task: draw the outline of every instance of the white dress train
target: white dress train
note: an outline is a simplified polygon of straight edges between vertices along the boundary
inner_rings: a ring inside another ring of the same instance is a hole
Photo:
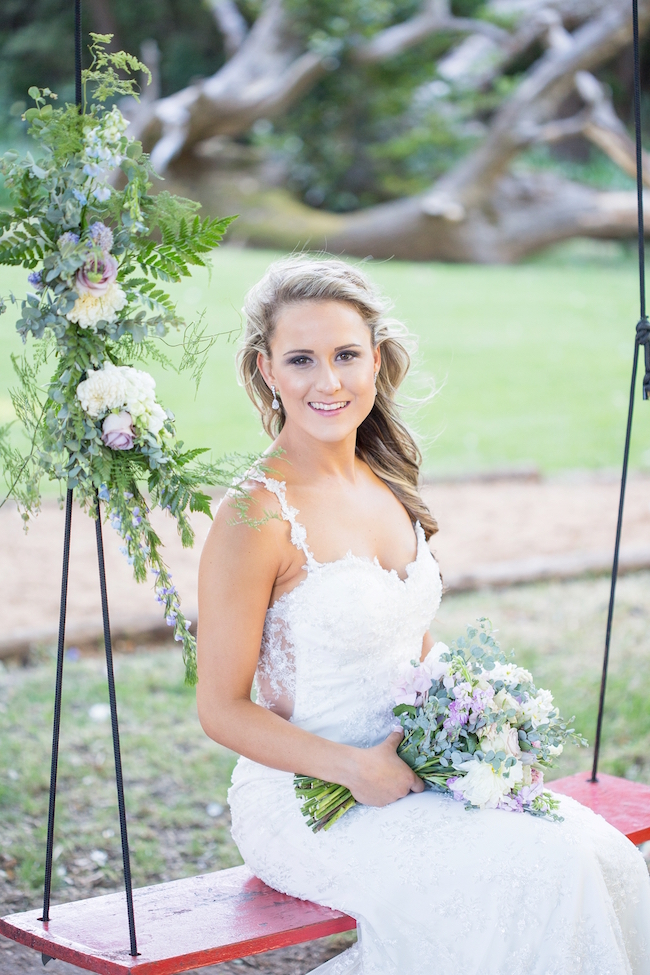
[[[294,792],[292,775],[240,758],[229,791],[233,836],[248,867],[267,884],[285,893],[344,911],[358,919],[358,944],[316,970],[323,975],[650,975],[650,880],[643,857],[629,840],[598,816],[568,797],[561,797],[561,824],[502,810],[466,811],[463,804],[431,790],[411,795],[383,808],[355,806],[329,832],[311,833]],[[293,700],[292,723],[331,740],[367,748],[384,740],[394,722],[389,691],[397,666],[420,655],[423,637],[437,610],[441,596],[441,578],[420,526],[416,524],[417,554],[404,580],[375,561],[350,554],[332,563],[316,563],[306,541],[306,532],[286,500],[284,483],[256,473],[255,477],[277,496],[294,544],[304,551],[307,575],[299,585],[276,602],[267,613],[256,680],[259,705],[269,706],[280,696]]]

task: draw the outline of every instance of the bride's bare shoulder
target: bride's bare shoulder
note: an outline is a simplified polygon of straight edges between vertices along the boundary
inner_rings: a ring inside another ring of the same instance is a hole
[[[217,549],[231,560],[240,557],[245,560],[274,555],[283,534],[280,504],[277,497],[260,482],[249,480],[239,485],[238,489],[228,491],[219,505],[204,546],[203,555],[209,555]]]

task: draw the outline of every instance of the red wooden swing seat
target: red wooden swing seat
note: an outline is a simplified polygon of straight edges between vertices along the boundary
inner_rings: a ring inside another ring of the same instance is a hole
[[[354,929],[356,920],[342,913],[278,893],[253,876],[244,866],[134,890],[135,912],[140,955],[134,959],[128,952],[129,938],[123,893],[118,893],[52,907],[49,924],[39,921],[40,909],[0,918],[0,933],[31,948],[100,975],[170,975]],[[637,845],[650,839],[650,786],[600,773],[598,783],[591,783],[586,772],[552,782],[551,789],[573,797],[602,816]]]
[[[50,907],[50,922],[39,921],[42,911],[36,910],[0,918],[0,933],[47,956],[59,959],[100,975],[169,975],[315,939],[355,928],[356,920],[340,912],[278,893],[253,876],[246,867],[237,867],[212,873],[133,890],[139,955],[134,958],[129,953],[129,933],[123,892]]]
[[[637,845],[650,840],[650,786],[599,772],[596,784],[590,780],[588,773],[582,772],[549,783],[550,790],[572,797],[598,814]]]

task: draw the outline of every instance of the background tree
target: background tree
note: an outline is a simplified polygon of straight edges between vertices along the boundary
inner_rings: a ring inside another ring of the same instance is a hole
[[[198,198],[210,212],[240,212],[232,233],[252,244],[321,246],[363,255],[509,262],[559,239],[577,235],[624,238],[634,233],[633,154],[629,137],[631,16],[629,0],[355,0],[171,0],[133,4],[125,0],[92,0],[86,7],[86,26],[116,32],[120,45],[133,49],[154,39],[143,52],[154,68],[160,50],[158,87],[148,93],[139,109],[131,105],[132,124],[171,186]],[[22,77],[64,75],[62,49],[71,44],[68,0],[8,1],[0,14],[3,73],[0,80],[3,101],[19,107]],[[648,23],[650,2],[641,0],[642,28]],[[39,33],[42,52],[29,41]]]

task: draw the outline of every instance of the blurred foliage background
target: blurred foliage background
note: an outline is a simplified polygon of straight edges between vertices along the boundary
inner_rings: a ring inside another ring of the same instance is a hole
[[[456,33],[438,33],[410,50],[382,63],[358,66],[348,56],[353,45],[390,25],[414,16],[422,4],[417,0],[286,0],[284,5],[296,36],[310,49],[328,52],[333,68],[276,120],[260,118],[237,141],[243,146],[259,148],[288,189],[310,206],[340,213],[422,191],[479,142],[494,111],[516,87],[523,74],[540,55],[540,45],[533,45],[485,89],[449,85],[437,72],[437,61],[459,43]],[[154,39],[160,51],[160,92],[163,97],[216,72],[226,61],[224,39],[207,0],[84,0],[84,29],[114,34],[113,47],[139,52],[144,42]],[[67,0],[5,0],[0,7],[0,148],[25,135],[20,116],[27,106],[26,90],[31,84],[51,87],[64,99],[73,99],[73,5]],[[600,188],[629,189],[634,183],[607,156],[580,136],[553,147],[538,147],[524,154],[525,166],[547,169]],[[617,112],[627,125],[632,123],[631,55],[627,49],[597,73],[611,90]],[[451,12],[458,17],[472,17],[511,27],[509,17],[497,16],[485,0],[451,0]],[[649,120],[650,48],[643,42],[644,121]],[[237,6],[249,26],[262,10],[262,0],[241,0]]]

